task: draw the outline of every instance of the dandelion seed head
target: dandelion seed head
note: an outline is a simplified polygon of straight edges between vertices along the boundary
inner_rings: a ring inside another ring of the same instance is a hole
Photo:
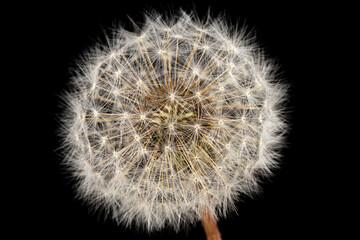
[[[259,176],[267,176],[276,165],[286,125],[282,113],[285,88],[275,77],[276,69],[257,47],[249,34],[226,25],[222,18],[214,19],[210,17],[201,24],[191,14],[181,13],[177,18],[170,21],[158,16],[148,16],[140,32],[134,34],[120,28],[113,34],[108,47],[102,47],[88,52],[73,80],[74,88],[68,93],[66,118],[62,130],[67,163],[78,181],[78,194],[96,207],[105,208],[109,216],[119,223],[140,225],[151,231],[169,226],[177,230],[188,223],[200,220],[204,206],[218,217],[223,216],[235,208],[235,203],[241,194],[249,194],[258,191]]]

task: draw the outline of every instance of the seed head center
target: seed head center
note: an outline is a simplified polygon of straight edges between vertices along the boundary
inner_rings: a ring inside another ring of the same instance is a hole
[[[153,118],[153,122],[166,126],[171,130],[174,130],[180,126],[184,127],[186,125],[190,124],[192,121],[192,117],[195,113],[188,109],[186,109],[178,104],[173,104],[171,105],[166,105],[153,114],[154,120]]]

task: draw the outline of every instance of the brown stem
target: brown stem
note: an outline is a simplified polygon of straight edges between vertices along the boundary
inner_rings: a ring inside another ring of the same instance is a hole
[[[212,215],[209,211],[204,211],[204,212],[202,215],[202,224],[204,228],[205,233],[207,238],[207,240],[221,240],[221,236],[217,225],[216,221]]]

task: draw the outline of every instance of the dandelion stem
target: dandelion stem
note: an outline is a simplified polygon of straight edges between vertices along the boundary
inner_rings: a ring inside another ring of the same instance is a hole
[[[221,240],[221,237],[219,229],[216,221],[212,215],[208,210],[205,210],[202,215],[202,223],[207,239],[208,240]]]

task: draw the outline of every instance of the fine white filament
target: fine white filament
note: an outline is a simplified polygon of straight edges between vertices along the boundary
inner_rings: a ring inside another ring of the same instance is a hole
[[[276,80],[276,70],[245,31],[230,27],[220,18],[199,21],[193,14],[182,13],[173,19],[148,14],[145,22],[137,32],[129,32],[121,28],[113,32],[106,46],[98,46],[85,54],[72,81],[72,89],[65,96],[67,107],[62,127],[63,145],[66,153],[65,162],[76,178],[79,196],[94,206],[105,210],[106,215],[120,223],[144,227],[150,231],[170,227],[178,231],[182,226],[200,221],[202,211],[207,211],[217,218],[235,208],[234,204],[241,194],[250,194],[258,191],[259,177],[269,175],[272,168],[276,166],[279,148],[282,144],[285,127],[283,116],[283,104],[286,88]]]

